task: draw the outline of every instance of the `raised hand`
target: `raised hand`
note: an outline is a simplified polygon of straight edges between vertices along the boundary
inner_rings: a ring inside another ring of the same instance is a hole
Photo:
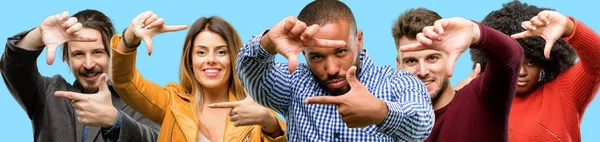
[[[75,92],[63,91],[57,91],[54,93],[55,97],[66,98],[72,100],[71,104],[75,109],[77,114],[77,118],[81,123],[89,126],[100,127],[111,127],[116,123],[117,119],[118,112],[116,108],[112,105],[111,93],[107,85],[106,76],[104,72],[100,77],[98,83],[99,91],[95,94],[84,94]]]
[[[555,11],[550,11],[546,10],[541,12],[536,16],[535,16],[528,21],[521,22],[521,26],[527,30],[520,33],[517,33],[510,36],[516,39],[520,38],[524,38],[534,36],[540,36],[545,39],[546,43],[544,50],[544,54],[546,58],[550,58],[550,53],[553,46],[556,40],[563,36],[570,36],[573,32],[574,26],[574,22],[567,17]]]
[[[304,22],[300,21],[295,17],[289,16],[291,17],[287,17],[276,24],[266,35],[262,37],[261,44],[265,50],[271,53],[275,53],[276,52],[282,55],[288,59],[288,68],[290,72],[294,72],[297,66],[298,62],[297,56],[300,52],[306,48],[313,48],[320,47],[333,48],[342,47],[346,44],[344,41],[334,40],[330,40],[315,38],[315,36],[320,29],[320,25],[315,25],[307,26]]]
[[[73,17],[69,17],[69,12],[67,11],[62,12],[62,13],[50,16],[43,20],[39,27],[41,34],[42,41],[47,48],[48,49],[46,57],[46,61],[48,65],[53,64],[56,54],[55,53],[57,47],[67,42],[73,41],[82,42],[91,42],[95,41],[101,37],[96,37],[92,35],[81,35],[77,33],[84,27],[79,23],[77,18]]]
[[[469,84],[472,80],[479,76],[479,75],[481,71],[481,67],[480,63],[477,63],[475,68],[471,74],[470,74],[464,79],[455,86],[454,85],[453,90],[458,90],[462,89],[465,85]]]
[[[341,116],[343,120],[349,128],[353,128],[364,127],[368,126],[372,124],[380,124],[384,120],[387,115],[388,111],[388,107],[384,101],[373,96],[366,88],[362,83],[358,81],[355,75],[356,66],[352,66],[347,72],[346,77],[347,82],[351,86],[351,90],[347,93],[343,95],[337,96],[323,96],[311,97],[304,100],[304,104],[325,104],[336,105],[338,108],[338,112]]]
[[[279,125],[275,117],[267,108],[263,107],[258,104],[249,96],[243,100],[234,102],[226,102],[211,104],[208,105],[208,107],[213,108],[230,108],[231,110],[229,114],[230,118],[230,122],[233,122],[235,127],[239,126],[260,125],[264,130],[266,132],[271,133],[279,129]]]
[[[128,28],[125,35],[130,36],[132,32],[135,36],[132,41],[139,41],[140,39],[144,41],[146,45],[149,55],[151,55],[153,47],[152,41],[152,37],[161,33],[178,31],[187,29],[189,25],[179,25],[175,26],[165,25],[165,22],[163,18],[158,18],[158,15],[149,10],[138,15],[133,19],[131,24]]]
[[[480,30],[478,26],[475,22],[461,18],[455,17],[456,18],[443,19],[437,20],[434,24],[434,26],[428,26],[424,28],[422,33],[417,34],[418,43],[410,44],[399,47],[400,51],[406,52],[430,49],[442,51],[448,55],[448,59],[446,65],[446,72],[450,78],[453,72],[454,67],[457,59],[471,44],[475,43],[479,40],[480,36]]]

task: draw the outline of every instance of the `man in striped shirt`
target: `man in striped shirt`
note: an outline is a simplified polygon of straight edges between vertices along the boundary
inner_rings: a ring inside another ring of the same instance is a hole
[[[422,141],[427,138],[433,126],[434,116],[428,92],[424,85],[415,77],[404,71],[398,71],[390,66],[375,66],[363,45],[363,30],[357,30],[354,17],[350,9],[343,3],[336,0],[320,0],[307,4],[297,17],[288,17],[277,23],[274,27],[260,35],[253,37],[241,50],[238,56],[237,71],[245,87],[253,98],[259,103],[275,110],[284,115],[287,120],[287,138],[291,141]],[[278,53],[288,58],[288,64],[274,62],[274,57]],[[297,54],[302,51],[308,64],[297,64]]]

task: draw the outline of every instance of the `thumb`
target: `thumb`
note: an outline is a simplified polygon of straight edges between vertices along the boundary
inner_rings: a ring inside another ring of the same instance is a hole
[[[52,65],[54,61],[56,54],[55,56],[56,49],[58,46],[59,45],[50,44],[48,45],[46,45],[48,50],[47,51],[46,57],[46,61],[48,65]]]
[[[240,101],[237,101],[233,102],[227,102],[215,103],[207,105],[210,108],[235,108],[240,106],[241,104],[241,102]]]
[[[337,105],[342,103],[341,98],[340,100],[339,96],[317,96],[315,97],[310,97],[305,99],[304,102],[306,104],[332,104]]]
[[[148,51],[148,52],[149,57],[152,53],[153,46],[152,43],[152,37],[150,36],[145,36],[142,38],[146,45],[146,47]]]
[[[481,70],[481,66],[480,63],[477,63],[474,70],[473,71],[473,72],[468,76],[472,79],[476,77],[480,74]]]
[[[557,40],[553,39],[548,40],[548,38],[544,37],[545,41],[546,41],[544,51],[544,56],[549,59],[550,58],[550,54],[555,41]]]
[[[99,88],[99,92],[109,92],[109,93],[106,94],[110,94],[110,92],[109,87],[108,89],[107,78],[106,73],[102,73],[99,77],[98,83],[97,84]]]
[[[455,53],[449,53],[448,58],[446,65],[446,72],[449,78],[450,77],[453,75],[453,70],[457,60],[459,56],[459,54]]]
[[[56,15],[56,17],[55,17],[57,21],[63,21],[67,20],[67,19],[69,16],[70,15],[68,11],[64,11]]]
[[[353,66],[349,68],[346,74],[346,80],[350,86],[352,88],[353,88],[357,87],[358,83],[359,85],[360,83],[356,77],[356,71],[357,67],[355,66]]]
[[[288,69],[290,73],[291,73],[295,71],[298,64],[298,59],[297,54],[290,52],[289,52],[285,54],[285,56],[288,60]]]

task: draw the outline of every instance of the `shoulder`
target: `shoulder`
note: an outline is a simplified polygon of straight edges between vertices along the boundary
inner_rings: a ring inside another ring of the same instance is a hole
[[[64,90],[73,91],[77,90],[74,86],[65,80],[61,75],[57,74],[57,75],[52,76],[47,83],[48,83],[47,85],[48,87],[46,91],[51,90]],[[44,78],[47,78],[45,77],[41,76]]]
[[[410,73],[404,70],[398,70],[390,66],[381,66],[383,67],[379,67],[381,71],[381,72],[385,73],[385,80],[393,87],[401,90],[406,89],[412,89],[423,90],[424,86],[420,80],[417,77]]]
[[[193,95],[190,94],[190,92],[185,91],[184,87],[181,85],[177,83],[173,82],[170,82],[163,88],[168,92],[169,98],[173,98],[174,97],[184,99],[190,101],[192,101]],[[177,96],[179,97],[176,97]]]

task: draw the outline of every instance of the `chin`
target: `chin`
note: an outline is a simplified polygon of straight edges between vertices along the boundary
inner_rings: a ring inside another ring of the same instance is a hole
[[[204,81],[200,81],[199,84],[205,88],[209,88],[207,89],[213,88],[217,88],[221,86],[226,85],[226,81],[224,81],[220,79],[214,79],[210,80],[206,79]]]
[[[529,93],[528,89],[524,87],[518,87],[516,91],[516,95],[519,96],[523,96]]]

